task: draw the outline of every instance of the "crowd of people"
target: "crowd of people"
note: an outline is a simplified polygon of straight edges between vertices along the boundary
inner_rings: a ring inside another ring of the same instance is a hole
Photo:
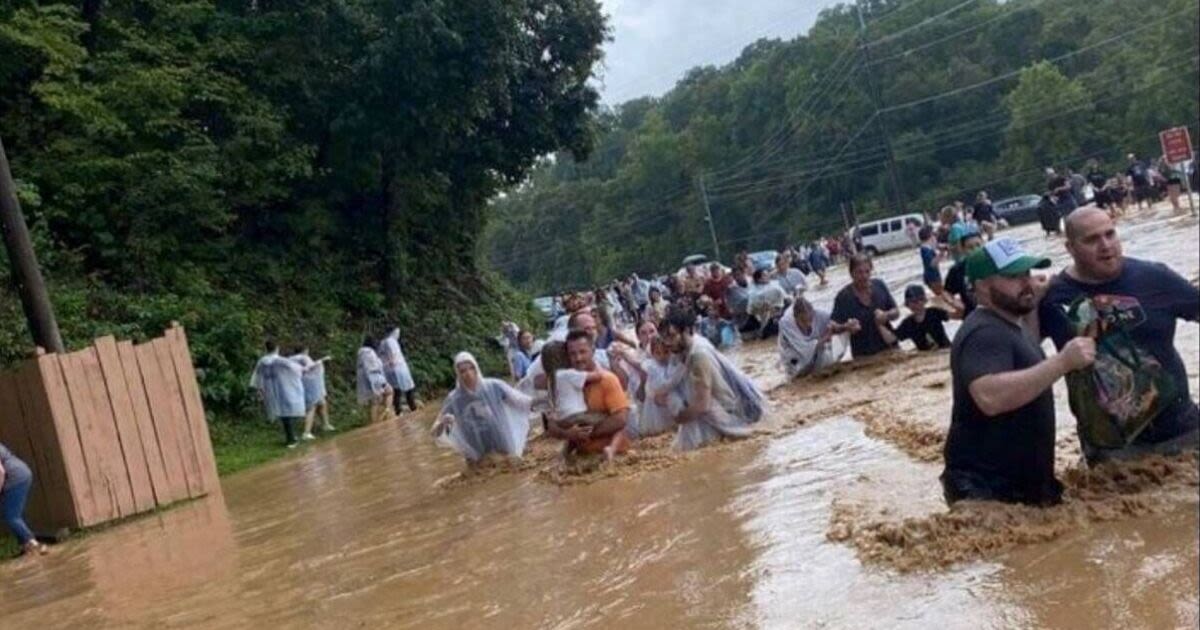
[[[802,253],[790,248],[779,253],[770,269],[754,267],[745,255],[737,255],[731,269],[717,263],[688,265],[663,281],[645,281],[634,275],[601,291],[564,296],[565,310],[544,341],[507,323],[502,336],[515,386],[481,376],[469,355],[454,359],[459,381],[434,427],[439,440],[475,464],[489,451],[519,458],[534,416],[547,436],[564,442],[564,456],[590,453],[617,458],[642,438],[673,430],[675,447],[684,450],[748,435],[763,415],[763,394],[720,350],[743,339],[776,335],[781,369],[791,378],[799,378],[845,360],[855,361],[899,349],[906,340],[915,352],[949,349],[954,405],[946,440],[942,490],[946,501],[993,500],[1052,505],[1062,500],[1062,487],[1054,473],[1055,418],[1052,385],[1066,377],[1082,450],[1088,463],[1200,448],[1200,419],[1174,339],[1175,321],[1200,319],[1200,289],[1163,265],[1124,257],[1115,225],[1121,214],[1105,196],[1060,215],[1063,243],[1073,263],[1050,279],[1031,272],[1047,268],[1051,260],[1027,255],[1017,241],[1004,237],[986,192],[970,208],[960,202],[942,209],[935,224],[914,226],[924,282],[903,289],[904,314],[867,254],[851,253],[845,257],[851,281],[834,296],[832,313],[816,307],[806,297],[808,280],[795,262]],[[1047,358],[1039,343],[1050,338],[1059,352]],[[952,341],[944,326],[951,319],[963,320]],[[620,332],[627,325],[637,332],[633,340]]]
[[[906,341],[918,352],[948,348],[953,400],[941,479],[945,501],[992,500],[1047,506],[1062,501],[1063,486],[1055,476],[1055,409],[1052,385],[1065,377],[1083,455],[1088,463],[1200,449],[1200,410],[1190,394],[1185,365],[1174,344],[1177,320],[1200,320],[1200,288],[1162,264],[1124,256],[1116,225],[1129,209],[1165,195],[1179,213],[1179,173],[1146,165],[1130,154],[1128,171],[1108,177],[1092,163],[1086,174],[1048,169],[1043,228],[1061,234],[1072,263],[1052,278],[1031,273],[1051,266],[1050,259],[1028,255],[1017,241],[997,235],[1003,226],[984,191],[970,208],[960,201],[942,208],[935,223],[909,225],[920,259],[922,284],[908,284],[903,293],[904,317],[887,284],[874,276],[874,262],[852,238],[822,240],[778,251],[771,265],[757,267],[747,252],[738,253],[730,269],[716,262],[687,264],[675,274],[649,281],[634,274],[595,291],[564,295],[563,309],[546,338],[504,322],[499,339],[507,354],[511,381],[485,377],[473,355],[463,352],[453,358],[456,387],[447,395],[432,429],[435,439],[475,466],[491,455],[521,458],[532,431],[561,442],[564,459],[595,455],[612,462],[647,437],[673,432],[677,450],[694,450],[719,440],[747,438],[765,415],[765,396],[721,350],[748,340],[776,336],[781,371],[797,379],[841,362],[895,351]],[[269,340],[249,379],[269,419],[281,423],[288,448],[313,438],[315,420],[331,432],[325,378],[326,356],[315,360],[303,345],[285,355]],[[382,338],[365,337],[357,355],[357,397],[373,421],[422,406],[395,328]],[[45,553],[21,516],[33,480],[29,467],[0,443],[0,514],[25,552]],[[851,281],[835,294],[831,313],[814,306],[807,297],[810,275],[823,288],[829,266],[845,261]],[[963,320],[952,341],[944,328],[950,319]],[[1047,358],[1040,340],[1051,339],[1058,352]],[[1093,201],[1084,204],[1083,185],[1094,187]]]

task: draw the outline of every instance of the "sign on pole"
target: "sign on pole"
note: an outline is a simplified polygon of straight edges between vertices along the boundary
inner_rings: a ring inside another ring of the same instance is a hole
[[[1161,131],[1159,135],[1164,158],[1168,164],[1175,166],[1191,161],[1193,157],[1192,146],[1188,127],[1177,127]],[[1192,196],[1189,173],[1183,172],[1182,179],[1191,214],[1196,215],[1196,210]]]
[[[1192,160],[1192,146],[1188,127],[1177,127],[1159,132],[1160,141],[1164,157],[1169,164],[1177,164]]]

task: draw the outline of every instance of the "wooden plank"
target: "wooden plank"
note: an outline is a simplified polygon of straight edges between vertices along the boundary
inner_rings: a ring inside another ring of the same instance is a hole
[[[97,416],[88,379],[87,371],[83,364],[83,355],[88,354],[90,350],[65,354],[59,357],[64,382],[76,423],[95,510],[82,524],[86,526],[115,519],[121,515],[117,497],[118,492],[111,477],[110,464],[106,460],[106,448],[103,441],[109,437]]]
[[[84,444],[85,448],[94,448],[99,452],[105,476],[115,500],[120,517],[137,514],[128,468],[121,446],[119,433],[98,357],[94,347],[79,351],[80,363],[83,368],[96,422],[96,428],[100,441],[93,444]]]
[[[173,502],[189,496],[185,472],[174,424],[170,415],[163,372],[160,367],[153,347],[148,343],[135,346],[134,352],[145,389],[150,415],[152,419],[160,452],[162,456],[169,486],[169,493]]]
[[[166,505],[180,498],[172,495],[162,454],[159,445],[147,398],[146,391],[134,352],[133,344],[127,341],[117,342],[117,351],[129,390],[131,406],[141,442],[141,447],[147,467],[156,505]]]
[[[28,497],[25,512],[26,519],[35,530],[45,527],[50,521],[47,496],[43,475],[44,463],[40,463],[37,455],[43,448],[31,434],[20,399],[19,390],[19,373],[12,371],[0,373],[0,441],[17,457],[26,463],[33,473],[34,483]]]
[[[67,496],[57,496],[52,503],[52,513],[60,515],[65,519],[57,526],[77,528],[98,520],[96,502],[93,495],[76,421],[65,384],[59,355],[50,354],[37,357],[36,361],[30,361],[23,367],[22,393],[29,402],[30,417],[38,418],[43,425],[55,433],[54,440],[60,447],[56,452],[59,459],[55,466],[62,476],[55,485],[67,488]]]
[[[156,503],[145,456],[129,390],[118,354],[115,339],[109,335],[96,340],[94,346],[111,408],[131,488],[135,513],[139,513],[154,509]]]
[[[214,453],[202,399],[185,332],[181,327],[173,326],[167,333],[167,338],[171,343],[172,355],[186,413],[190,424],[206,492],[213,492],[220,486]]]
[[[189,496],[194,498],[205,495],[203,479],[196,450],[175,371],[169,341],[163,336],[148,343],[153,348],[164,376],[164,383],[166,387],[168,412],[174,423],[188,488]]]

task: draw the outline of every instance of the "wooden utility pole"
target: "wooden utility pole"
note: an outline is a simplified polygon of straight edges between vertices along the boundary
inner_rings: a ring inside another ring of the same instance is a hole
[[[56,319],[32,244],[26,223],[17,198],[15,185],[1,138],[0,139],[0,225],[7,251],[14,283],[17,289],[34,343],[49,352],[62,353],[64,349]]]
[[[714,261],[720,261],[720,255],[719,244],[716,233],[708,197],[704,181],[703,175],[699,175],[697,179],[698,187],[701,195],[701,199],[705,213],[705,220],[708,225],[714,251]]]

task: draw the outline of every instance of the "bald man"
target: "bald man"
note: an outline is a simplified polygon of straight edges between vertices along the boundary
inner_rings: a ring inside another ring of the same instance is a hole
[[[1171,454],[1200,446],[1200,412],[1191,397],[1185,366],[1174,344],[1177,319],[1196,322],[1200,314],[1200,290],[1165,265],[1124,256],[1121,243],[1114,223],[1107,213],[1092,206],[1073,211],[1065,220],[1065,245],[1074,262],[1051,280],[1039,308],[1039,321],[1042,334],[1051,338],[1060,350],[1076,333],[1067,316],[1067,310],[1081,298],[1100,298],[1092,304],[1109,309],[1109,316],[1087,331],[1100,338],[1103,347],[1106,335],[1119,342],[1127,338],[1142,360],[1130,373],[1160,373],[1163,386],[1156,395],[1166,400],[1146,397],[1158,406],[1152,421],[1127,445],[1099,444],[1082,425],[1080,437],[1084,454],[1090,463],[1111,459],[1126,459],[1152,453]],[[1122,338],[1107,334],[1118,329]]]

